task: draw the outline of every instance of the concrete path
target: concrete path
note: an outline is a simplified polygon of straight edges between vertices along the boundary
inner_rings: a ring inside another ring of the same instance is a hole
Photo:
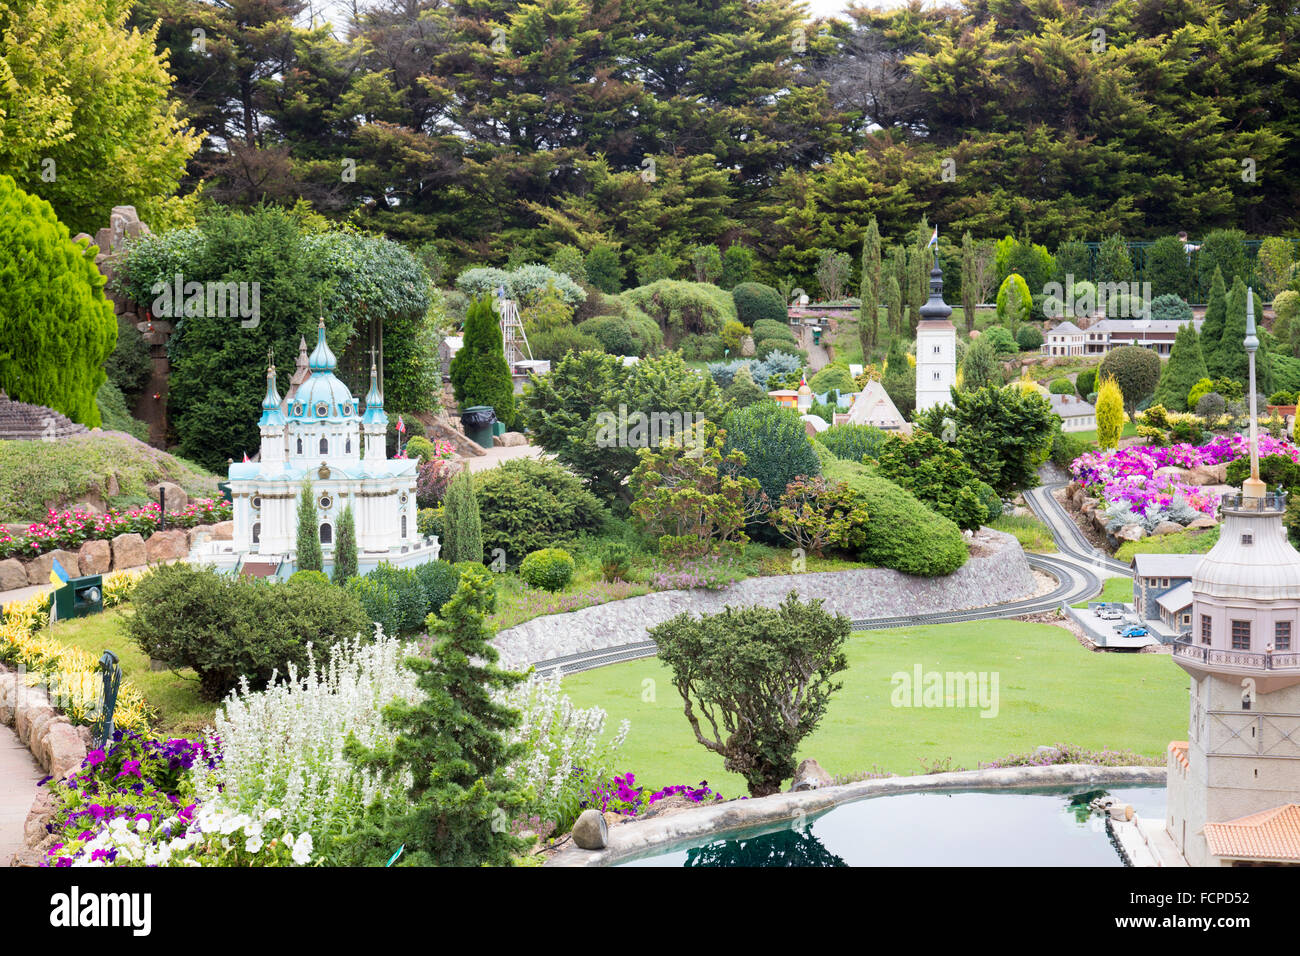
[[[12,728],[0,724],[0,866],[7,866],[14,855],[24,849],[24,824],[37,793],[37,783],[43,775],[26,747],[20,743]]]
[[[523,445],[524,446],[496,447],[487,450],[483,456],[470,457],[464,458],[471,472],[478,472],[493,468],[508,460],[522,457],[539,458],[545,454],[543,449],[537,446]]]

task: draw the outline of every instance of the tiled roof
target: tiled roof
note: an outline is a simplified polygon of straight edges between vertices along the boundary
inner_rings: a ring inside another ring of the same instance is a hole
[[[86,433],[88,429],[83,425],[71,421],[64,415],[47,407],[24,403],[12,400],[0,389],[0,440],[35,440],[40,439],[53,440],[76,434]]]
[[[1157,605],[1171,613],[1175,613],[1193,604],[1193,589],[1190,581],[1186,581],[1181,584],[1168,590],[1157,598]]]
[[[1068,320],[1049,330],[1048,335],[1074,335],[1083,334],[1083,330]]]
[[[1143,577],[1182,577],[1190,579],[1196,568],[1205,556],[1200,554],[1136,554],[1132,563],[1137,575]]]
[[[1204,832],[1211,854],[1222,858],[1243,859],[1300,861],[1300,804],[1286,804],[1281,806],[1227,822],[1205,824]]]

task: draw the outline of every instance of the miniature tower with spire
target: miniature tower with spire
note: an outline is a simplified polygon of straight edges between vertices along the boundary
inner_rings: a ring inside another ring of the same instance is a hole
[[[1173,643],[1173,659],[1191,677],[1188,739],[1169,744],[1166,832],[1190,865],[1218,866],[1263,863],[1300,863],[1300,704],[1300,656],[1295,645],[1300,627],[1300,553],[1289,543],[1283,523],[1286,493],[1269,493],[1259,476],[1255,357],[1258,347],[1252,293],[1248,290],[1245,345],[1249,358],[1250,417],[1249,446],[1251,473],[1238,494],[1226,493],[1220,501],[1222,523],[1219,541],[1197,566],[1192,578],[1192,634]]]
[[[942,294],[942,273],[938,263],[936,250],[933,267],[930,273],[930,293],[928,301],[920,308],[916,339],[916,411],[920,411],[951,402],[951,389],[956,380],[956,331],[950,320],[952,309],[944,302]]]
[[[383,405],[383,399],[378,382],[378,371],[373,347],[371,351],[372,362],[370,376],[370,387],[365,399],[365,412],[362,418],[361,428],[364,445],[364,461],[381,461],[386,459],[385,438],[388,421]]]
[[[272,352],[268,349],[267,390],[262,406],[262,414],[258,424],[261,437],[260,460],[265,466],[264,471],[268,474],[284,471],[286,457],[286,433],[287,419],[282,409],[282,400],[278,392],[275,367]]]

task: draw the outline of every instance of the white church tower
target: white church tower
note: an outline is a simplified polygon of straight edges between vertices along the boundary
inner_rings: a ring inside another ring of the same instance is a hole
[[[920,309],[916,337],[916,412],[923,412],[935,406],[951,403],[951,391],[956,379],[956,330],[950,320],[952,309],[944,301],[942,295],[942,276],[936,253],[933,267],[930,273],[930,297]]]

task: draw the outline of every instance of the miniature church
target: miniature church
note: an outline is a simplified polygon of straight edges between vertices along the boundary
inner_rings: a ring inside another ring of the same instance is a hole
[[[274,364],[270,364],[259,426],[261,441],[258,460],[230,464],[228,474],[233,510],[233,540],[212,542],[196,558],[250,575],[284,578],[296,571],[299,496],[310,481],[316,512],[316,532],[323,551],[326,574],[332,570],[339,516],[350,504],[355,524],[359,572],[364,574],[382,562],[408,567],[438,558],[438,539],[420,537],[416,525],[416,459],[388,459],[384,443],[388,424],[372,349],[369,392],[362,407],[335,373],[338,362],[328,346],[322,317],[314,349],[294,376],[288,399],[279,397]]]
[[[933,267],[930,273],[930,293],[928,301],[920,307],[916,336],[916,410],[920,412],[951,402],[951,389],[956,381],[956,330],[950,320],[952,309],[944,301],[942,295],[942,274],[936,254]]]
[[[1289,543],[1283,523],[1286,493],[1268,492],[1259,475],[1254,355],[1258,349],[1252,295],[1248,293],[1246,348],[1249,356],[1251,473],[1239,494],[1226,494],[1220,503],[1223,520],[1219,541],[1197,566],[1192,576],[1192,634],[1174,643],[1173,660],[1191,676],[1188,739],[1169,744],[1165,832],[1187,864],[1194,866],[1300,865],[1300,660],[1296,642],[1300,628],[1300,553]]]

